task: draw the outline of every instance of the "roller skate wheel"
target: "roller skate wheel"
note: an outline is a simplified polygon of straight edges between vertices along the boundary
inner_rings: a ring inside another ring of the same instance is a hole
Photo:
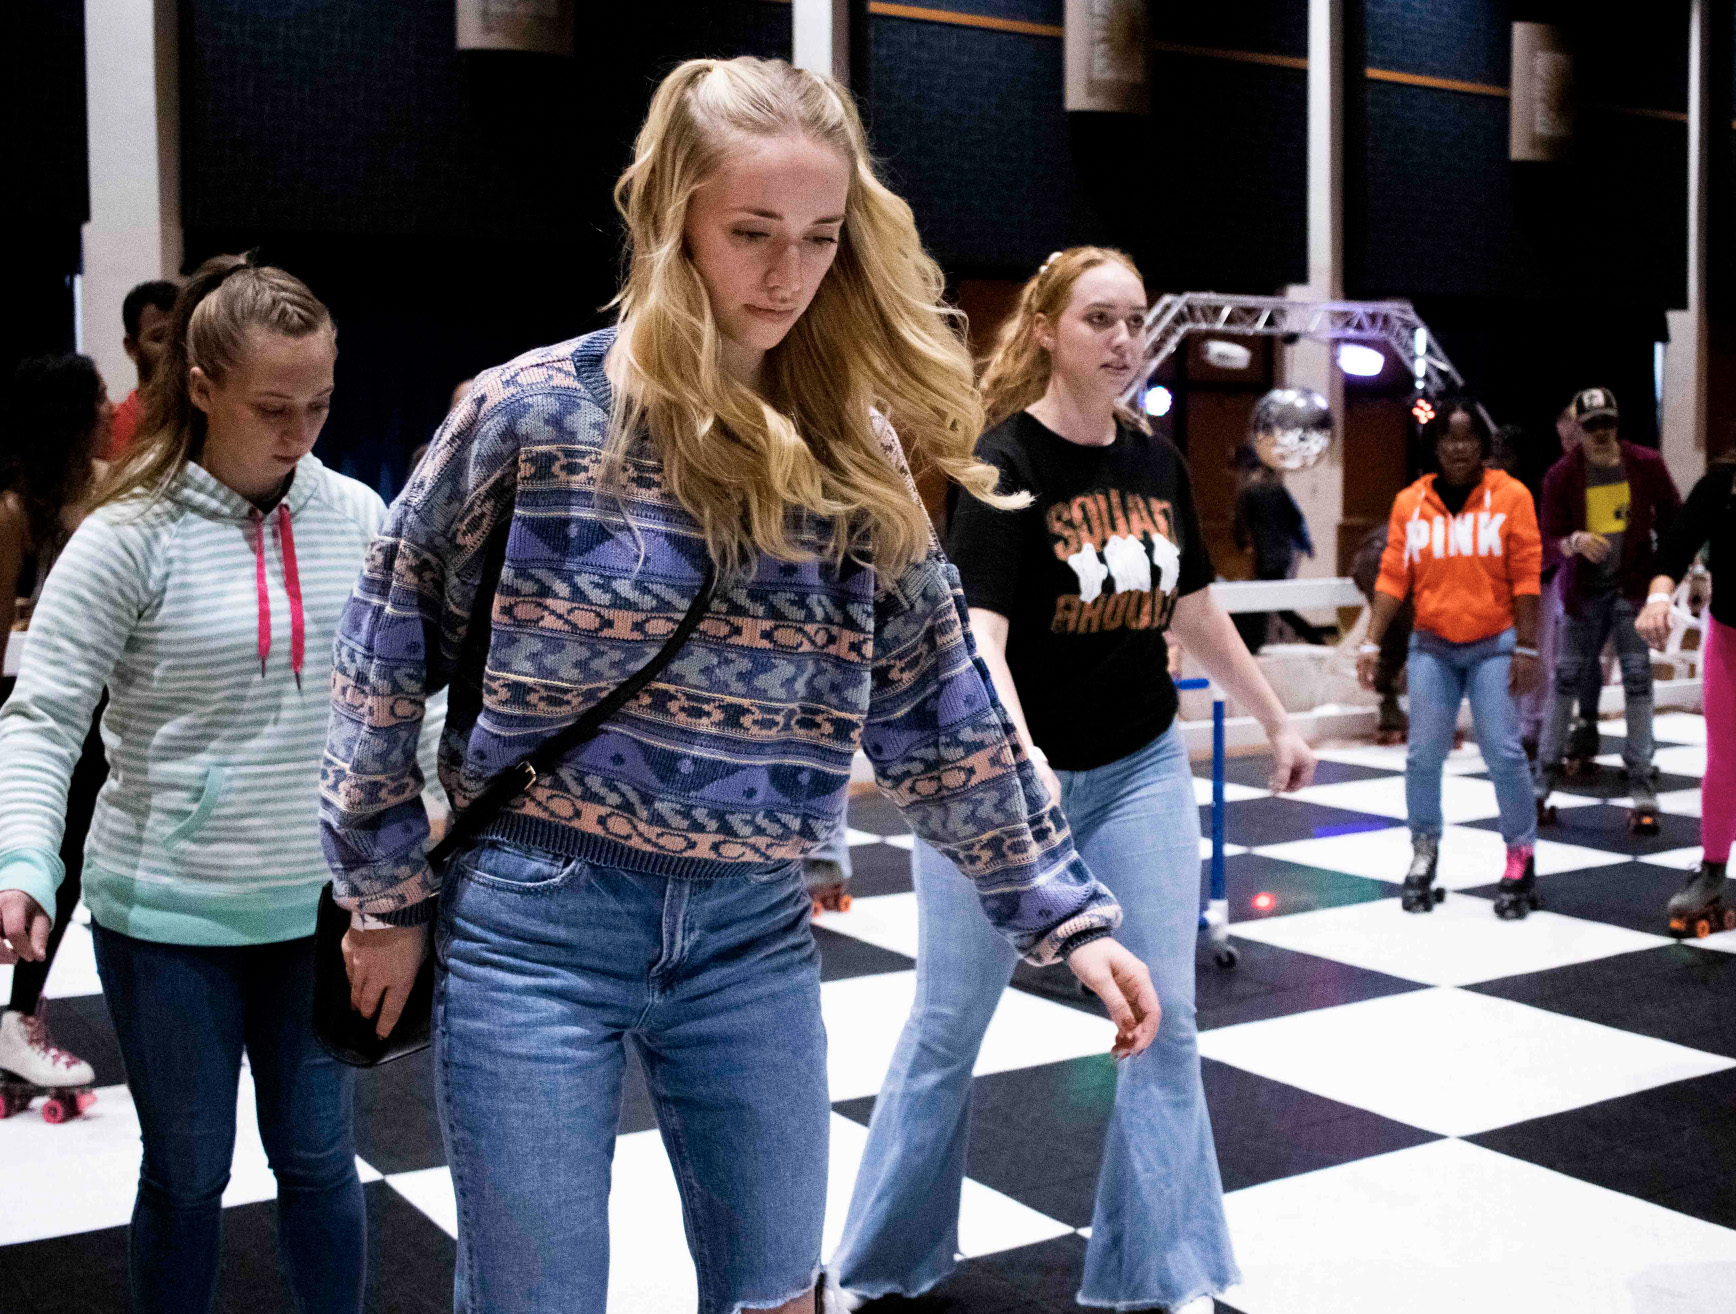
[[[844,893],[840,897],[837,910],[840,912],[847,912],[851,909],[853,902],[852,896],[848,893]]]
[[[1432,893],[1433,895],[1433,904],[1438,905],[1444,902],[1447,892],[1444,888],[1435,888]]]
[[[1723,930],[1728,931],[1736,930],[1736,910],[1730,909],[1726,909],[1723,913],[1721,920]]]
[[[9,1085],[0,1087],[0,1119],[8,1118],[26,1110],[30,1103],[30,1094],[28,1090],[22,1090]]]
[[[1699,918],[1694,924],[1693,933],[1695,939],[1706,938],[1711,932],[1713,923],[1707,918]]]
[[[1219,948],[1214,955],[1214,961],[1217,967],[1222,970],[1232,970],[1239,964],[1239,950],[1232,946],[1225,945]]]
[[[82,1091],[77,1093],[76,1098],[77,1112],[81,1116],[89,1110],[97,1101],[97,1097],[94,1091]]]
[[[76,1116],[75,1111],[69,1109],[62,1096],[51,1096],[45,1103],[42,1109],[41,1114],[43,1121],[55,1125],[61,1124]]]

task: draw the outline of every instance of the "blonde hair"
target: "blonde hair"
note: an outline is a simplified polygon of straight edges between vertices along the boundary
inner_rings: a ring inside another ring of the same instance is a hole
[[[726,571],[741,570],[757,553],[788,561],[811,557],[794,531],[804,517],[822,528],[826,560],[856,556],[894,575],[927,552],[931,529],[875,413],[892,422],[917,468],[934,468],[996,505],[1023,502],[994,496],[997,472],[972,456],[983,418],[957,311],[941,304],[944,276],[922,248],[910,208],[878,179],[855,105],[832,81],[783,61],[746,58],[683,62],[659,86],[614,197],[627,231],[628,255],[613,368],[617,385],[605,481],[617,486],[632,437],[648,429],[672,493],[698,522],[713,558]],[[735,141],[797,136],[836,151],[853,172],[836,257],[805,312],[766,358],[763,398],[724,373],[718,328],[703,283],[684,245],[684,226],[693,194],[722,167]]]
[[[195,365],[217,383],[243,359],[250,330],[259,328],[297,338],[323,330],[336,332],[329,311],[301,280],[279,268],[256,264],[250,254],[216,256],[204,262],[181,289],[172,311],[170,336],[163,359],[143,395],[143,414],[138,434],[92,495],[92,508],[137,495],[154,502],[201,451],[206,437],[206,416],[191,402],[189,373]]]
[[[998,331],[994,347],[982,367],[978,383],[985,401],[987,425],[993,426],[1037,402],[1047,390],[1053,365],[1049,352],[1038,343],[1036,335],[1038,316],[1053,325],[1068,306],[1078,279],[1091,269],[1110,263],[1120,264],[1143,283],[1142,275],[1130,256],[1116,248],[1081,246],[1052,253],[1032,278],[1022,287],[1014,310]],[[1118,404],[1115,412],[1124,422],[1149,432],[1149,422],[1140,413]]]

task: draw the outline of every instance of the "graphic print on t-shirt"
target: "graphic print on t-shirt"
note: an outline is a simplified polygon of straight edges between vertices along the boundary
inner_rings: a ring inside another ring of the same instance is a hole
[[[1155,497],[1112,488],[1092,490],[1049,506],[1045,519],[1056,556],[1070,567],[1079,583],[1079,593],[1058,595],[1050,628],[1055,634],[1095,634],[1123,629],[1142,630],[1166,628],[1173,611],[1180,574],[1180,552],[1175,542],[1171,502]],[[1113,584],[1112,592],[1103,592],[1106,581]]]

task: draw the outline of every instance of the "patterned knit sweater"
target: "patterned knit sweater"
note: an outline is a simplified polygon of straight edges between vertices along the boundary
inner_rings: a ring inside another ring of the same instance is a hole
[[[1119,924],[1120,908],[1079,859],[1060,809],[1050,805],[973,648],[954,571],[936,551],[892,580],[861,564],[758,560],[743,577],[721,579],[700,627],[655,681],[492,823],[484,835],[649,873],[707,878],[797,861],[841,820],[852,756],[859,743],[917,834],[933,843],[974,882],[990,920],[1033,962],[1048,963]],[[422,856],[427,832],[414,747],[426,694],[450,684],[449,710],[439,756],[441,780],[460,809],[491,779],[583,712],[652,656],[698,589],[707,548],[696,524],[668,491],[649,443],[630,453],[621,496],[597,491],[611,402],[603,365],[612,329],[530,353],[483,375],[444,426],[371,550],[336,640],[333,711],[321,787],[324,842],[340,903],[366,917],[406,926],[426,920],[438,882]]]

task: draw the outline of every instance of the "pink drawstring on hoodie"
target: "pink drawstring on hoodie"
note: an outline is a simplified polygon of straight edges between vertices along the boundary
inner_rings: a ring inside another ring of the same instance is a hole
[[[284,579],[289,605],[291,628],[291,667],[296,686],[300,689],[305,650],[305,621],[290,513],[287,503],[280,503],[276,510],[278,536],[283,556]],[[269,599],[266,578],[264,533],[266,517],[256,509],[250,513],[256,569],[255,574],[257,606],[258,655],[263,679],[272,641]]]

